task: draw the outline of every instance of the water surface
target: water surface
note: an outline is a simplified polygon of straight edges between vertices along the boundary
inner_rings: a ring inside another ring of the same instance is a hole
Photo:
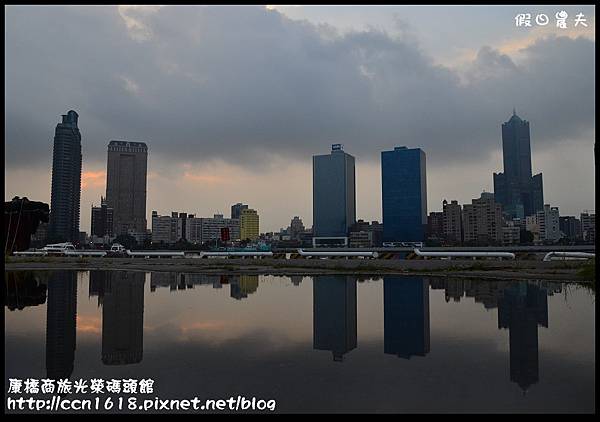
[[[309,276],[242,276],[106,271],[5,272],[7,297],[5,309],[5,397],[9,378],[154,379],[154,395],[163,398],[227,398],[238,395],[276,400],[278,412],[595,412],[595,295],[582,287],[548,282],[494,282],[394,276],[364,279],[345,275]]]

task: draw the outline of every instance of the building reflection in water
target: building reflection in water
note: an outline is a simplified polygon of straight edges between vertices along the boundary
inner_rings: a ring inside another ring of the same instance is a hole
[[[98,294],[98,303],[102,305],[102,362],[106,365],[122,365],[133,364],[141,362],[143,357],[143,330],[144,296],[145,272],[100,271],[90,271],[90,295]]]
[[[505,290],[503,298],[499,301],[498,312],[498,325],[500,329],[505,328],[509,330],[510,365],[510,380],[517,383],[525,393],[531,386],[539,381],[538,344],[538,325],[548,328],[548,314],[547,291],[536,286],[525,282],[520,282],[513,285]]]
[[[345,354],[357,347],[357,296],[356,277],[340,275],[324,275],[313,277],[313,348],[317,350],[328,350],[332,352],[334,361],[342,361]]]
[[[560,283],[544,282],[482,282],[478,280],[454,280],[432,279],[431,284],[433,289],[445,289],[446,301],[452,300],[458,303],[463,296],[474,298],[476,303],[480,303],[487,309],[498,308],[498,329],[509,329],[510,381],[517,383],[525,393],[531,386],[539,381],[539,374],[538,325],[548,328],[548,297],[561,292],[563,287]]]
[[[181,290],[194,289],[195,286],[212,285],[213,288],[221,288],[225,285],[230,285],[230,297],[241,300],[256,292],[259,285],[259,275],[221,275],[193,273],[166,273],[152,272],[150,289],[153,293],[157,288],[166,287],[172,292]]]
[[[394,354],[407,360],[412,356],[425,356],[430,350],[429,283],[421,278],[394,276],[384,276],[384,354]]]
[[[486,309],[498,308],[498,329],[509,329],[510,379],[526,391],[539,380],[538,326],[548,327],[548,297],[563,290],[561,283],[539,282],[482,282],[478,280],[452,280],[437,278],[427,279],[398,276],[385,276],[383,281],[384,297],[384,353],[407,358],[426,355],[430,350],[429,288],[445,290],[446,301],[459,302],[463,297],[472,298]],[[76,345],[77,271],[55,271],[41,274],[14,272],[5,273],[6,305],[11,311],[47,302],[46,341],[46,368],[48,378],[69,378],[73,371]],[[143,327],[145,274],[141,272],[91,271],[89,281],[89,296],[98,296],[98,305],[102,307],[102,362],[107,365],[121,365],[141,362],[143,357]],[[324,275],[313,277],[313,346],[315,350],[327,350],[332,352],[334,361],[342,361],[345,354],[357,347],[357,280],[356,276]],[[209,274],[151,273],[151,290],[161,287],[177,290],[193,289],[195,285],[211,285],[215,289],[229,283],[232,298],[241,299],[257,291],[259,283],[258,275],[230,276]],[[302,277],[294,276],[291,281],[296,285],[302,281]]]
[[[258,275],[240,275],[239,277],[235,277],[231,280],[230,289],[230,296],[235,299],[240,300],[248,297],[248,295],[256,292],[258,288],[259,281],[258,280]]]
[[[48,285],[46,338],[46,363],[47,377],[51,379],[62,379],[69,378],[73,372],[76,344],[77,285],[77,273],[73,271],[55,271],[49,276]]]

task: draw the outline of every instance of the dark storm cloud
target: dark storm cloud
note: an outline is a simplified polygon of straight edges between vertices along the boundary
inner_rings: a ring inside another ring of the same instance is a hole
[[[308,161],[312,154],[326,152],[330,143],[343,142],[347,151],[363,160],[377,160],[379,151],[396,145],[421,146],[432,163],[459,165],[465,161],[484,157],[500,148],[500,124],[508,118],[513,107],[532,124],[532,140],[538,151],[566,139],[594,139],[594,42],[583,38],[552,37],[539,40],[521,52],[519,61],[485,46],[464,72],[437,65],[408,38],[395,38],[374,29],[339,36],[332,28],[289,19],[277,12],[257,7],[164,7],[156,12],[140,9],[121,11],[112,7],[10,7],[6,9],[6,167],[50,165],[53,130],[61,114],[72,108],[79,111],[85,161],[104,161],[109,139],[146,140],[154,157],[175,162],[199,162],[215,158],[249,166],[262,166],[268,159],[261,159],[265,152]]]

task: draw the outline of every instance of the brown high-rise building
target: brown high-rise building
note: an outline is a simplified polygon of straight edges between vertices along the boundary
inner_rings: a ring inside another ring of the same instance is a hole
[[[107,206],[113,208],[113,231],[115,236],[130,233],[146,233],[147,228],[146,213],[147,161],[147,144],[140,142],[118,141],[111,141],[108,146],[107,183],[106,200]]]
[[[455,244],[460,244],[463,240],[462,213],[461,205],[456,200],[452,200],[449,204],[445,199],[443,202],[443,230],[444,236],[448,242]]]
[[[494,193],[483,192],[479,199],[473,199],[471,204],[463,204],[463,234],[464,242],[486,245],[495,243],[500,244],[503,238],[502,228],[503,224],[502,209],[502,205],[494,201]]]

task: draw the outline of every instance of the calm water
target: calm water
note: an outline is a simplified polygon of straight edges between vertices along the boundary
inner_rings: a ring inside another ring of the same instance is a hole
[[[455,281],[433,278],[387,276],[376,279],[360,279],[355,276],[221,276],[190,274],[96,271],[58,271],[50,272],[6,272],[7,302],[5,308],[5,378],[135,379],[154,378],[154,398],[227,398],[238,395],[277,400],[277,412],[595,412],[595,295],[586,289],[556,283]]]

